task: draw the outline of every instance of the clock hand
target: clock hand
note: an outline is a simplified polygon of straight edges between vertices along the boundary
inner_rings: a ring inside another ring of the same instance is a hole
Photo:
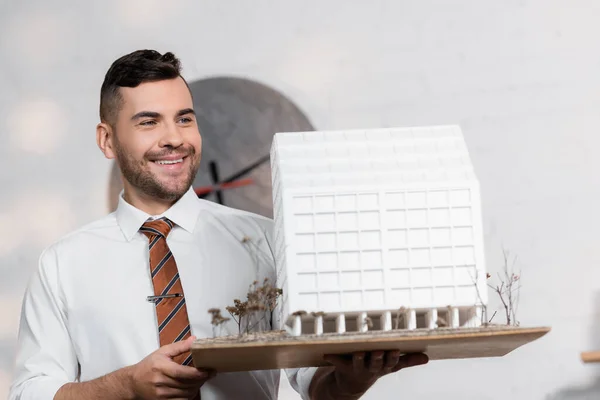
[[[241,170],[235,174],[229,177],[225,180],[222,182],[228,183],[238,179],[239,178],[247,174],[262,164],[270,159],[270,155],[267,155],[262,157],[254,163],[245,168]]]
[[[209,167],[211,178],[212,184],[214,185],[219,183],[219,176],[217,163],[214,160],[209,162]],[[215,192],[216,197],[219,204],[223,204],[223,199],[222,192],[218,187]]]
[[[270,155],[267,154],[252,164],[234,174],[230,176],[226,179],[219,183],[223,189],[224,188],[238,179],[243,176],[249,173],[254,169],[266,162],[270,159]],[[206,188],[199,188],[201,193],[197,193],[199,198],[204,198],[213,191],[206,192]]]

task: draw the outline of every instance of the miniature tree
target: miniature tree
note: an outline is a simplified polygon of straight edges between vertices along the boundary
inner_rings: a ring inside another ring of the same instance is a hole
[[[234,305],[226,307],[226,309],[238,326],[239,335],[250,333],[269,315],[276,309],[278,299],[282,294],[282,290],[271,285],[268,278],[265,278],[262,286],[258,286],[258,281],[254,281],[250,287],[247,296],[247,300],[242,302],[239,298],[234,300]]]
[[[246,332],[250,331],[263,320],[267,318],[272,319],[273,313],[277,307],[277,301],[283,295],[283,290],[275,286],[279,276],[276,273],[275,283],[271,284],[268,278],[265,278],[261,287],[257,286],[259,281],[254,281],[250,287],[248,297],[248,304],[249,310],[247,310],[248,315],[246,319],[247,323]],[[268,240],[260,237],[256,240],[249,236],[245,235],[241,238],[241,242],[254,259],[255,269],[256,273],[259,274],[261,262],[269,264],[274,262],[274,253]],[[257,321],[252,326],[248,325],[253,316]],[[268,247],[268,252],[263,248],[262,243]]]
[[[503,249],[503,266],[502,275],[498,272],[498,278],[500,283],[495,286],[488,284],[488,285],[499,297],[502,303],[505,312],[506,320],[506,325],[520,325],[516,318],[516,314],[520,293],[520,272],[515,274],[514,267],[516,260],[516,256],[512,259],[512,263],[509,259],[509,252]],[[490,278],[489,273],[487,278]]]
[[[223,324],[228,321],[232,318],[224,317],[221,314],[221,310],[217,308],[212,308],[207,311],[212,315],[211,322],[211,323],[213,327],[213,337],[215,337],[220,336]]]
[[[253,282],[248,293],[248,309],[249,315],[247,319],[247,334],[251,331],[263,320],[274,311],[277,305],[277,300],[283,293],[282,289],[274,287],[270,283],[268,278],[264,278],[263,285],[258,287],[258,281]],[[252,315],[256,321],[251,327],[249,324],[252,319]]]
[[[238,326],[238,332],[240,336],[242,333],[242,327],[241,329],[243,319],[247,314],[247,302],[243,302],[238,299],[234,299],[234,306],[227,306],[226,309],[229,313]]]
[[[516,255],[510,262],[509,257],[509,252],[503,249],[503,264],[502,273],[497,273],[499,284],[493,285],[488,283],[487,286],[497,294],[501,302],[505,312],[506,320],[506,325],[520,325],[516,318],[516,314],[520,293],[520,270],[518,274],[514,270],[514,266],[516,262]],[[495,311],[488,321],[488,314],[487,307],[483,302],[477,283],[478,279],[477,271],[474,280],[474,284],[476,288],[476,292],[479,300],[479,304],[482,308],[482,325],[485,326],[490,324],[497,312]],[[486,277],[487,281],[491,279],[491,274],[487,273]]]
[[[278,300],[283,294],[282,289],[276,287],[270,283],[268,278],[264,278],[262,286],[258,286],[258,281],[256,280],[251,284],[245,301],[238,299],[234,299],[233,304],[225,308],[238,327],[239,336],[249,333],[253,330],[264,320],[272,317],[272,313],[276,309]],[[240,241],[252,256],[254,263],[256,273],[259,274],[259,266],[261,262],[272,263],[272,259],[273,253],[268,242],[266,243],[269,247],[270,253],[266,252],[260,245],[263,239],[255,240],[249,236],[243,234]],[[230,233],[237,236],[238,232],[234,232],[225,226],[225,227]],[[208,311],[212,314],[211,310],[216,310],[215,308]]]

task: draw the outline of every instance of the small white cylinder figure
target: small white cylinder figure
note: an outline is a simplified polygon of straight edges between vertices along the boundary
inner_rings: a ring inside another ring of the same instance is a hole
[[[409,309],[408,311],[407,309],[405,316],[407,323],[407,329],[412,330],[416,329],[417,326],[416,321],[416,311],[413,309]]]
[[[437,309],[430,309],[427,313],[427,323],[428,329],[433,329],[437,328],[437,324],[438,314]]]
[[[456,328],[460,327],[459,314],[459,309],[456,307],[449,307],[449,319],[448,323],[451,328]]]
[[[345,314],[339,314],[336,318],[336,332],[338,333],[342,333],[346,332]]]
[[[320,335],[323,334],[323,316],[321,315],[317,315],[316,317],[315,315],[314,326],[314,332],[316,335]]]
[[[357,327],[359,332],[367,332],[368,330],[367,317],[367,313],[365,312],[360,312],[357,318]]]
[[[392,316],[391,311],[387,311],[382,314],[380,322],[381,329],[384,331],[388,331],[392,329]]]
[[[300,336],[302,333],[302,320],[301,316],[297,315],[295,317],[294,315],[293,330],[293,335],[296,336]]]

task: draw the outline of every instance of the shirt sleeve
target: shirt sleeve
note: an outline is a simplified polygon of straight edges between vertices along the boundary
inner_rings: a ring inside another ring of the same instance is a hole
[[[58,267],[56,251],[52,249],[48,249],[41,255],[38,268],[31,279],[24,296],[21,312],[20,326],[17,343],[17,351],[14,377],[9,392],[8,400],[44,400],[53,399],[57,391],[66,383],[75,381],[78,375],[78,364],[76,355],[69,335],[64,304],[60,296]]]
[[[303,400],[309,400],[309,390],[310,384],[314,375],[318,368],[316,367],[310,367],[312,368],[285,369],[286,374],[289,382],[292,388],[300,395]]]

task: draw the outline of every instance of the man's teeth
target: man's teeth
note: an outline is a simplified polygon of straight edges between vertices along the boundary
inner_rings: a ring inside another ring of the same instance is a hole
[[[161,160],[155,161],[156,163],[164,165],[170,164],[174,164],[178,163],[183,162],[183,159],[180,159],[176,160]]]

